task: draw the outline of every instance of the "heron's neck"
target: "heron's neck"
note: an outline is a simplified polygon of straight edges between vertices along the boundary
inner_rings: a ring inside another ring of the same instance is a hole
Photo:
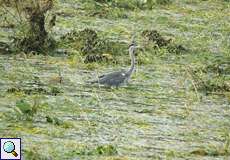
[[[127,73],[127,74],[131,75],[133,72],[135,68],[135,59],[134,50],[129,50],[131,60],[131,64],[130,68]]]

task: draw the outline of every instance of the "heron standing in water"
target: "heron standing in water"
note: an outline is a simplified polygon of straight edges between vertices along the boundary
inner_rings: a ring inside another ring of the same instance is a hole
[[[135,68],[135,49],[138,48],[139,48],[133,41],[132,43],[129,47],[129,52],[131,60],[131,65],[129,69],[127,70],[118,71],[107,74],[102,75],[98,77],[98,80],[92,81],[89,83],[97,83],[110,87],[116,87],[116,88],[120,86],[125,83],[128,83],[128,81],[130,78]]]

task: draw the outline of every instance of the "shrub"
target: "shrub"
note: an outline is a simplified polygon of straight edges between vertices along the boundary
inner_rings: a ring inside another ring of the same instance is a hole
[[[110,55],[118,55],[122,53],[127,49],[127,44],[124,42],[116,41],[103,37],[105,36],[100,36],[96,31],[88,28],[85,29],[80,31],[72,31],[61,37],[62,43],[65,43],[81,53],[84,56],[86,56],[85,63],[93,62],[98,61],[106,61],[109,59]]]
[[[21,50],[25,52],[35,51],[40,52],[50,48],[53,48],[55,43],[53,39],[49,36],[47,31],[46,28],[46,13],[52,9],[54,4],[53,0],[14,0],[10,1],[6,0],[0,0],[0,5],[7,14],[7,15],[11,15],[12,18],[16,25],[14,29],[14,35],[9,38],[13,38],[13,45],[17,48],[15,49]],[[55,25],[55,21],[56,17],[54,16],[50,19],[49,28],[52,28],[53,25]]]

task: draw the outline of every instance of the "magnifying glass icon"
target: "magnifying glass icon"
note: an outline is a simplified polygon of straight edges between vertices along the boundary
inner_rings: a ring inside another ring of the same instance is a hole
[[[18,155],[15,150],[15,146],[13,142],[12,141],[8,141],[4,143],[3,148],[5,152],[13,154],[16,158]]]

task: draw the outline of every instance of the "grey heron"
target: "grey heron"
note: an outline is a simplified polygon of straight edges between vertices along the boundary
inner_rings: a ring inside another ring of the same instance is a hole
[[[131,65],[129,69],[127,70],[123,70],[110,73],[99,76],[97,80],[89,82],[92,83],[90,84],[97,83],[110,87],[116,87],[116,88],[120,86],[125,83],[128,83],[128,81],[130,78],[135,68],[135,49],[139,47],[134,43],[131,43],[129,47],[129,52],[131,60]]]

